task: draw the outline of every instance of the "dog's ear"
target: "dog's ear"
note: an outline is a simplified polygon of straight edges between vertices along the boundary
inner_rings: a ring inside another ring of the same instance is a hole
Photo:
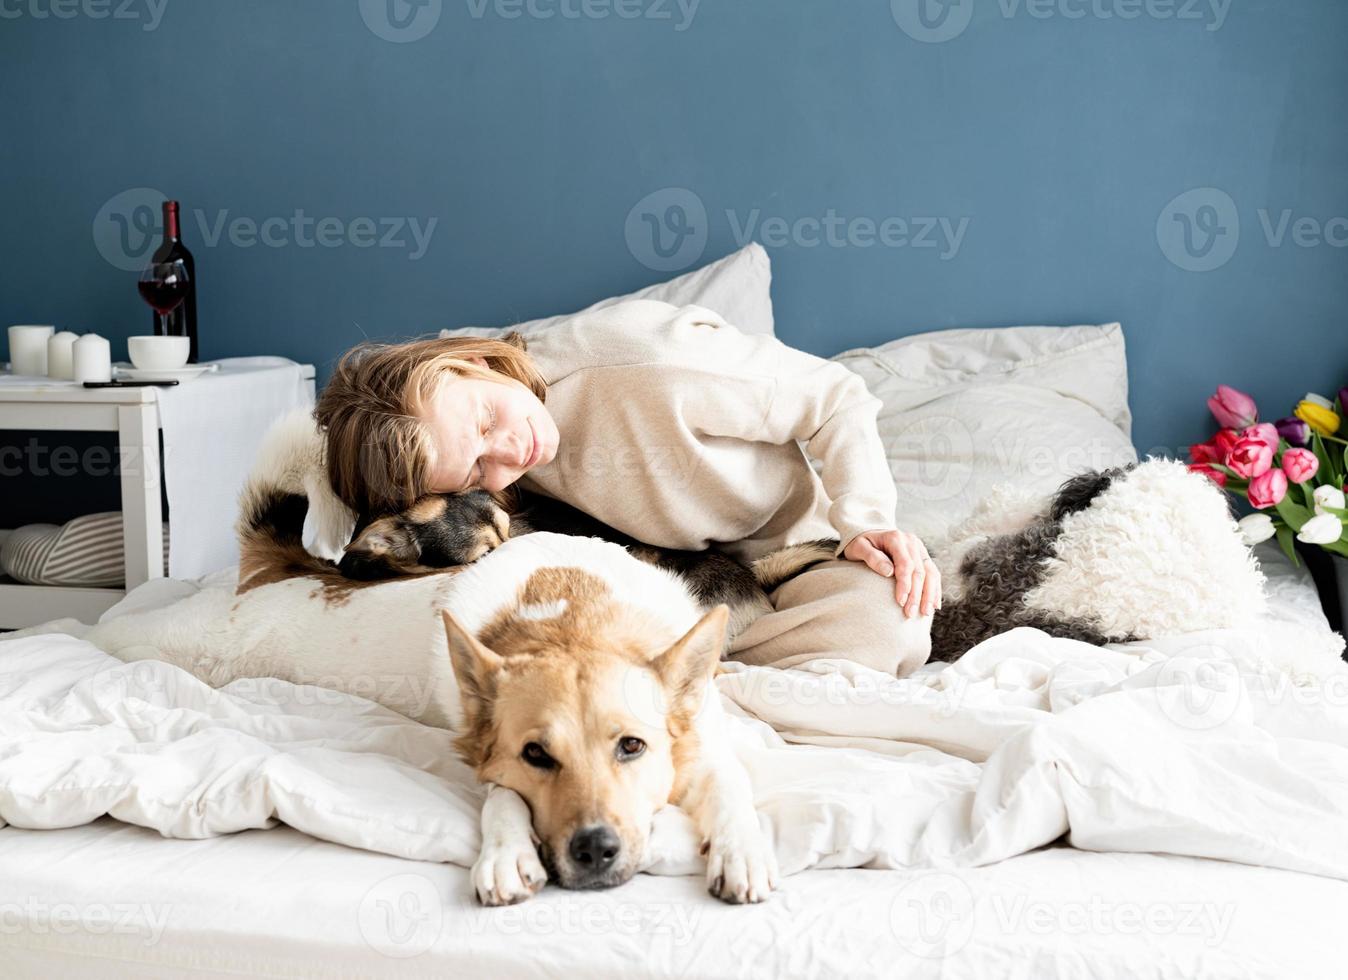
[[[421,553],[420,542],[408,527],[398,517],[382,517],[370,523],[345,547],[339,568],[346,577],[363,580],[374,580],[392,577],[419,564]]]
[[[505,666],[503,658],[478,641],[447,609],[440,609],[448,643],[448,651],[454,673],[459,685],[461,698],[470,720],[494,695],[496,674]]]
[[[652,661],[652,665],[661,679],[671,700],[671,709],[696,712],[703,696],[705,685],[712,676],[722,654],[729,614],[729,607],[722,602],[710,610],[678,641]]]

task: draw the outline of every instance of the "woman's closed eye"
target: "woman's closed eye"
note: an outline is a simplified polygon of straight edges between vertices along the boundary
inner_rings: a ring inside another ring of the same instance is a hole
[[[486,479],[484,458],[479,457],[475,465],[476,481],[470,476],[469,482],[462,488],[461,492],[471,489],[476,485],[480,485]],[[497,419],[496,412],[493,406],[487,405],[489,416],[489,422],[481,434],[484,438],[496,429]]]

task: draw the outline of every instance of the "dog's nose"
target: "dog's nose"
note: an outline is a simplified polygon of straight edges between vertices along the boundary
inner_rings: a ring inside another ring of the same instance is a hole
[[[570,841],[568,850],[571,858],[578,868],[591,873],[606,871],[614,862],[621,851],[621,843],[615,831],[607,825],[600,825],[581,829],[574,834]]]

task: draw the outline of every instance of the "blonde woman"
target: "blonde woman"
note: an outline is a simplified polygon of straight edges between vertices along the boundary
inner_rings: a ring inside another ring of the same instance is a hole
[[[578,317],[517,342],[463,337],[356,347],[343,358],[319,399],[316,416],[325,433],[328,476],[337,495],[359,514],[401,511],[422,494],[479,488],[497,492],[514,484],[562,500],[647,544],[696,551],[714,545],[744,562],[796,541],[832,537],[842,540],[836,556],[783,584],[770,595],[775,612],[762,616],[735,640],[729,654],[748,664],[790,667],[821,658],[843,658],[901,677],[924,663],[930,651],[930,617],[940,602],[940,578],[920,539],[895,528],[896,492],[876,426],[878,400],[845,368],[763,336],[746,335],[707,309],[639,300]],[[805,453],[822,464],[817,475]]]

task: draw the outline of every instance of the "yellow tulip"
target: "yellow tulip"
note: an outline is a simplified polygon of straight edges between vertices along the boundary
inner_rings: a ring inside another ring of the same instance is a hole
[[[1341,417],[1331,409],[1308,400],[1303,400],[1297,405],[1294,414],[1316,431],[1322,435],[1332,435],[1337,432],[1341,424]]]

